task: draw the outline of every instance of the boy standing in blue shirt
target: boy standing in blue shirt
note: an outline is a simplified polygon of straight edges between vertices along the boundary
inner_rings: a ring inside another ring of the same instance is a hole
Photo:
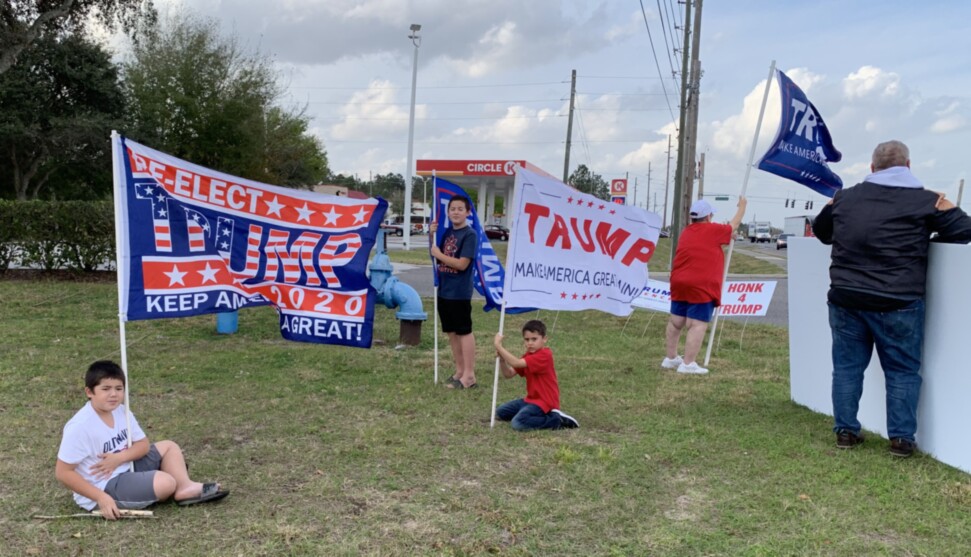
[[[438,300],[438,311],[443,330],[447,334],[456,369],[455,374],[446,381],[447,388],[460,389],[477,387],[474,369],[475,355],[475,341],[472,333],[471,302],[473,283],[473,263],[478,245],[477,233],[470,227],[467,219],[471,213],[470,199],[456,194],[450,200],[447,207],[447,214],[451,227],[445,231],[440,245],[432,244],[431,255],[435,258],[439,277]],[[438,224],[433,222],[429,230],[434,237]]]

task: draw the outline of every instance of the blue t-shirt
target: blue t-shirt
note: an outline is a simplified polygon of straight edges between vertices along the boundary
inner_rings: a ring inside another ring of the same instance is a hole
[[[472,296],[473,284],[473,267],[478,244],[477,233],[468,225],[460,229],[449,228],[444,234],[439,249],[447,256],[457,258],[467,257],[470,261],[470,265],[463,271],[459,271],[440,262],[437,263],[439,278],[438,296],[443,299],[458,300],[470,300]]]

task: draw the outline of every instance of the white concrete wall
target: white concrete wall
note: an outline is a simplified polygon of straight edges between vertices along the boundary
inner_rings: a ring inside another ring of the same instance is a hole
[[[971,473],[971,436],[967,424],[971,423],[971,366],[967,359],[967,342],[971,341],[967,320],[971,312],[971,296],[967,285],[971,272],[971,246],[936,244],[931,247],[927,291],[924,354],[922,371],[923,385],[919,406],[917,441],[920,450],[947,464]],[[830,248],[813,238],[790,238],[788,247],[790,360],[791,400],[815,411],[832,415],[831,388],[831,340],[826,302],[829,280]],[[884,376],[875,352],[866,373],[859,417],[865,429],[886,437],[886,425]]]

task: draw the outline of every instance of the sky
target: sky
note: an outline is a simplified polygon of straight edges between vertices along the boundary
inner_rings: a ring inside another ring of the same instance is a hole
[[[244,45],[268,55],[278,67],[286,92],[282,104],[308,110],[312,132],[322,140],[333,172],[367,177],[390,172],[406,174],[408,123],[415,46],[408,36],[411,23],[422,24],[418,53],[414,159],[524,159],[555,176],[563,177],[571,71],[577,70],[577,94],[569,172],[582,163],[608,180],[630,176],[629,197],[637,182],[637,205],[662,213],[666,173],[673,192],[679,106],[681,56],[683,5],[674,0],[283,0],[155,0],[162,10],[180,9],[217,20],[226,33],[235,33]],[[699,52],[702,68],[697,152],[706,154],[704,191],[716,209],[716,221],[730,219],[741,191],[769,67],[772,61],[801,87],[825,121],[843,160],[830,165],[847,187],[867,176],[872,149],[883,140],[898,139],[910,146],[913,171],[927,186],[957,200],[959,179],[969,177],[971,134],[971,36],[959,22],[971,20],[971,2],[877,0],[793,2],[765,0],[708,1],[703,5]],[[747,185],[748,209],[745,220],[768,220],[781,229],[785,217],[817,213],[827,199],[805,187],[753,168]],[[756,162],[775,135],[780,113],[778,87],[773,83],[756,149]],[[668,136],[674,144],[668,172]],[[729,201],[714,200],[713,194],[729,195]],[[795,208],[786,208],[786,199],[796,199]]]

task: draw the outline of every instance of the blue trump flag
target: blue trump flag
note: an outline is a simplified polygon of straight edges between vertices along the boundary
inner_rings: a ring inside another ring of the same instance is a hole
[[[456,195],[469,199],[472,209],[470,215],[471,221],[470,225],[477,234],[478,243],[475,260],[473,264],[473,283],[477,292],[485,298],[484,312],[501,308],[505,271],[487,236],[467,193],[457,185],[436,177],[434,181],[434,201],[436,209],[436,221],[438,225],[435,240],[436,244],[440,244],[445,232],[451,225],[447,215],[448,202]],[[506,307],[506,313],[516,314],[534,310],[536,308],[514,308]],[[439,286],[439,280],[436,262],[433,257],[434,285]]]
[[[828,167],[827,162],[839,162],[843,156],[834,146],[828,129],[819,113],[800,88],[781,71],[777,71],[781,100],[782,113],[778,132],[770,147],[757,164],[759,169],[797,182],[827,197],[832,197],[843,187],[842,180]]]

